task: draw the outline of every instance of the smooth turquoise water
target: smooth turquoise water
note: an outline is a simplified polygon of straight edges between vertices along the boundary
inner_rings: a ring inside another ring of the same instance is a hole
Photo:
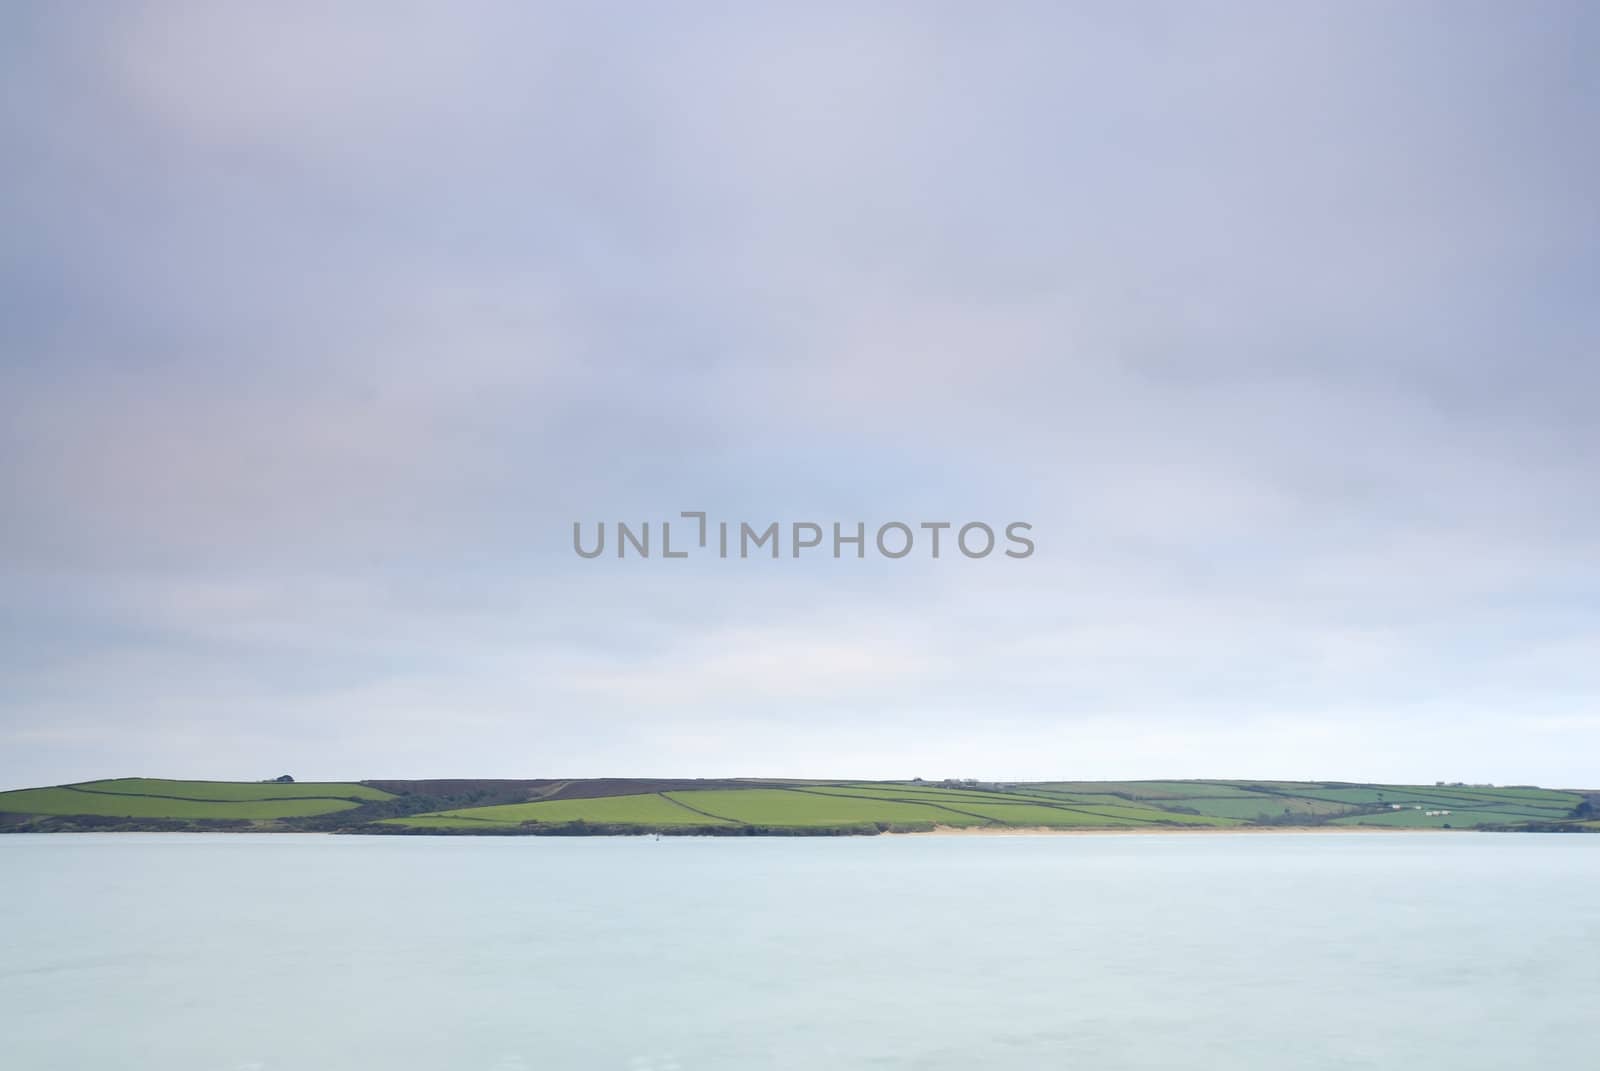
[[[1600,1021],[1600,836],[1441,834],[1327,836],[1249,835],[803,839],[483,839],[206,835],[0,836],[0,1066],[10,1071],[279,1071],[509,1071],[837,1069],[1268,1069],[1401,1068],[1411,1071],[1595,1066]]]

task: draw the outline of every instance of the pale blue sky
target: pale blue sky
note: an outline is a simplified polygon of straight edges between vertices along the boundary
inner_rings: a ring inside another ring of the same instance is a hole
[[[1585,3],[821,5],[216,4],[5,5],[0,27],[0,788],[122,774],[227,777],[754,775],[1050,777],[1205,776],[1488,781],[1600,786],[1600,437],[1597,15]],[[588,562],[570,552],[572,520],[660,518],[690,508],[753,521],[1030,520],[1040,551],[1025,562]]]

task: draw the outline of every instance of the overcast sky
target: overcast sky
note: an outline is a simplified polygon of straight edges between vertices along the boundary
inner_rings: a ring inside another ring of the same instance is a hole
[[[1600,19],[1584,2],[1253,4],[217,4],[5,4],[0,20],[0,788],[102,777],[749,775],[1026,778],[1181,776],[1483,781],[1600,787],[1600,227]],[[661,520],[686,509],[749,522],[1030,521],[1038,550],[1030,559],[583,560],[571,551],[572,521]]]

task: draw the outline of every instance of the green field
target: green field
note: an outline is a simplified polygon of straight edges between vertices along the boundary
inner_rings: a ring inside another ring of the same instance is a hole
[[[673,793],[673,798],[699,809],[748,825],[783,827],[815,827],[891,825],[910,827],[931,827],[936,824],[962,826],[981,824],[985,820],[957,809],[962,805],[936,802],[917,802],[826,794],[804,789],[747,789],[728,791],[711,790]]]
[[[1133,781],[1129,782],[1051,782],[1039,783],[1032,787],[1062,793],[1098,795],[1116,794],[1130,799],[1147,800],[1188,799],[1205,796],[1231,796],[1240,793],[1236,784],[1206,781]]]
[[[491,806],[440,812],[435,814],[387,820],[394,824],[440,828],[451,825],[469,828],[473,822],[515,827],[525,824],[556,825],[582,821],[592,824],[649,827],[681,827],[732,824],[723,819],[708,817],[673,802],[661,794],[644,794]]]
[[[1256,793],[1248,795],[1227,797],[1204,797],[1191,800],[1175,800],[1170,803],[1196,810],[1205,815],[1251,820],[1262,818],[1277,818],[1284,815],[1307,817],[1346,814],[1352,809],[1347,805],[1327,801]]]
[[[357,809],[363,803],[394,799],[393,794],[357,783],[302,783],[187,781],[140,778],[121,778],[47,788],[0,792],[0,814],[194,822],[231,822],[270,823],[285,819],[307,818]]]
[[[82,791],[71,786],[0,793],[0,812],[58,816],[86,816],[159,819],[264,820],[321,815],[355,808],[359,804],[345,799],[277,799],[220,801],[177,799],[148,795],[117,795]]]
[[[361,800],[381,800],[393,798],[391,794],[369,786],[354,783],[278,782],[249,783],[208,781],[181,781],[141,778],[125,778],[82,783],[68,786],[79,790],[145,796],[159,796],[198,800],[228,801],[278,800],[311,798]]]
[[[382,781],[370,783],[233,782],[123,778],[0,792],[0,832],[150,829],[156,830],[233,828],[266,831],[495,834],[554,833],[841,834],[952,828],[1145,830],[1320,825],[1450,829],[1600,830],[1600,793],[1458,785],[1379,785],[1332,782],[1171,781],[994,783],[898,781],[639,779]]]
[[[1336,819],[1334,824],[1396,827],[1407,828],[1468,828],[1487,825],[1513,825],[1528,819],[1503,812],[1484,810],[1466,810],[1430,811],[1405,808],[1400,810],[1372,815],[1349,816]]]
[[[727,829],[873,831],[881,829],[924,830],[939,827],[1009,826],[1023,828],[1124,828],[1142,826],[1234,825],[1225,818],[1174,813],[1105,796],[1088,796],[1089,805],[1017,789],[998,792],[913,784],[784,781],[766,782],[759,788],[732,783],[709,789],[689,789],[585,799],[565,799],[445,810],[387,820],[386,824],[412,829],[502,830],[524,826],[551,827],[580,822],[597,826],[657,828],[723,827]]]

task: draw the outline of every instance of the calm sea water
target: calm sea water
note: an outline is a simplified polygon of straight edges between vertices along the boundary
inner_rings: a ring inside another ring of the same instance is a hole
[[[12,1071],[357,1071],[753,1071],[757,1069],[1267,1069],[1404,1068],[1410,1071],[1594,1066],[1600,1010],[1600,837],[1455,834],[1333,836],[1245,835],[807,839],[478,839],[212,835],[0,836],[0,1066]]]

